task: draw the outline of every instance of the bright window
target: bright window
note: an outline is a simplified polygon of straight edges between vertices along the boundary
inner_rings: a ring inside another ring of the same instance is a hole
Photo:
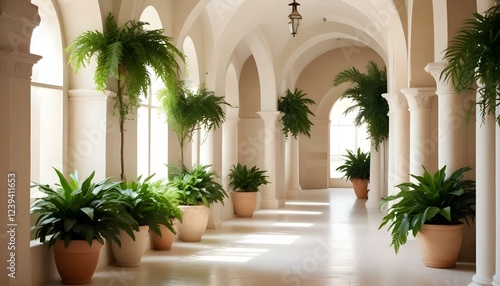
[[[334,105],[330,113],[330,178],[340,178],[344,175],[336,170],[336,168],[344,163],[343,156],[346,152],[346,149],[355,150],[358,148],[365,152],[370,151],[370,141],[367,134],[365,124],[357,128],[354,124],[354,119],[356,115],[356,111],[351,112],[344,116],[344,111],[349,107],[353,105],[353,102],[349,99],[339,99]]]

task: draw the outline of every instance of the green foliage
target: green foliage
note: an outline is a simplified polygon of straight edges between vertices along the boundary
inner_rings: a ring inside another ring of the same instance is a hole
[[[223,96],[216,96],[214,92],[208,90],[202,85],[195,93],[183,85],[175,91],[166,88],[159,90],[157,95],[161,104],[160,109],[165,114],[167,123],[176,134],[181,148],[180,164],[181,168],[183,164],[183,154],[184,144],[190,141],[195,131],[201,127],[208,131],[219,128],[225,120],[225,112],[222,105],[230,105],[225,101]]]
[[[287,88],[285,96],[278,99],[278,110],[284,113],[281,119],[282,125],[282,130],[287,139],[290,133],[295,139],[300,134],[307,135],[310,139],[310,130],[313,123],[309,119],[309,115],[314,116],[313,112],[309,109],[308,105],[316,104],[311,98],[305,98],[306,94],[301,90],[296,89],[293,93]]]
[[[119,112],[120,131],[122,136],[121,157],[122,180],[124,179],[123,150],[124,123],[127,117],[139,106],[141,93],[146,96],[151,83],[151,74],[148,68],[152,68],[157,77],[161,79],[170,90],[175,90],[178,86],[181,70],[178,61],[185,62],[185,57],[171,42],[173,38],[163,35],[164,29],[149,30],[144,27],[149,23],[131,20],[125,23],[123,27],[118,27],[113,15],[109,13],[106,19],[104,31],[87,31],[78,36],[65,50],[69,55],[68,62],[77,72],[81,67],[85,67],[95,57],[97,67],[94,76],[94,82],[97,90],[104,91],[110,79],[116,80],[116,96],[114,108]]]
[[[348,180],[357,179],[369,180],[370,176],[370,152],[362,152],[360,148],[358,148],[355,154],[352,150],[346,150],[347,154],[342,156],[345,158],[344,164],[338,167],[336,170],[344,173],[344,177]]]
[[[167,189],[179,192],[179,200],[181,205],[194,205],[203,204],[208,207],[212,204],[218,202],[224,204],[224,198],[228,196],[221,184],[215,181],[217,174],[213,171],[209,171],[208,169],[211,165],[202,165],[198,164],[193,166],[192,170],[189,170],[183,166],[179,171],[180,172],[171,175],[169,181],[166,185]]]
[[[119,182],[112,183],[107,179],[96,184],[92,182],[94,171],[80,186],[77,171],[67,180],[59,170],[55,169],[60,181],[53,187],[36,183],[31,187],[37,187],[46,196],[36,199],[31,208],[31,212],[39,215],[34,228],[36,238],[40,238],[41,242],[48,242],[49,248],[58,240],[64,240],[66,248],[72,240],[85,240],[91,245],[93,239],[97,239],[103,245],[105,239],[111,240],[121,245],[117,235],[121,230],[125,230],[134,239],[133,230],[138,230],[138,224],[127,211],[131,207],[128,201],[123,199],[123,195],[121,191]]]
[[[495,109],[500,103],[500,91],[499,93],[500,82],[500,5],[496,5],[485,12],[485,14],[474,13],[473,18],[468,19],[450,42],[448,48],[444,51],[445,55],[444,59],[449,63],[440,75],[446,79],[450,78],[455,89],[458,93],[475,89],[478,81],[482,83],[477,90],[480,95],[480,99],[476,103],[479,107],[481,117],[483,121],[487,115],[495,116]],[[475,104],[469,108],[466,118],[469,119],[475,112]],[[498,115],[495,120],[500,126],[500,115]]]
[[[256,166],[249,168],[245,165],[238,163],[232,166],[228,175],[229,177],[229,186],[233,188],[234,191],[239,192],[258,192],[261,185],[266,185],[271,183],[266,179],[270,177],[264,174],[268,171],[261,170]]]
[[[391,231],[392,239],[392,245],[397,253],[402,245],[406,243],[409,231],[415,236],[421,229],[424,224],[459,224],[461,219],[465,219],[468,224],[468,218],[474,218],[475,214],[475,182],[471,180],[463,180],[463,173],[472,169],[469,167],[464,167],[459,169],[452,173],[450,177],[446,178],[446,165],[433,175],[429,174],[425,167],[423,176],[411,175],[417,182],[408,182],[397,185],[400,190],[397,194],[383,198],[380,205],[381,208],[389,203],[393,203],[380,224],[379,229],[388,224]]]
[[[389,120],[388,116],[389,108],[387,101],[381,95],[387,92],[387,76],[386,67],[382,71],[375,62],[370,61],[366,67],[367,73],[362,73],[354,67],[343,71],[336,75],[333,82],[333,86],[338,86],[343,83],[350,83],[354,85],[346,89],[340,98],[349,98],[354,101],[354,105],[345,110],[344,115],[352,112],[359,108],[359,111],[354,120],[355,125],[359,126],[366,122],[368,135],[373,141],[373,145],[377,150],[380,143],[388,138],[389,134]]]
[[[149,182],[154,175],[152,175],[141,181],[141,176],[135,181],[122,182],[121,185],[125,198],[130,206],[127,211],[137,222],[140,226],[144,225],[148,225],[151,231],[160,236],[161,234],[160,225],[164,225],[174,233],[175,233],[172,223],[172,218],[178,218],[182,223],[182,212],[178,207],[178,199],[173,192],[168,192],[163,189],[161,180],[154,182]]]

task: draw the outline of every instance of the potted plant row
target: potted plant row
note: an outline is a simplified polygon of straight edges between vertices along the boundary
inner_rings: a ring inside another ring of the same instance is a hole
[[[161,187],[161,181],[150,183],[152,176],[142,180],[140,176],[136,181],[120,182],[111,182],[109,178],[98,183],[93,183],[94,172],[80,185],[77,172],[70,175],[68,181],[60,171],[55,169],[59,179],[59,183],[53,186],[34,183],[32,187],[37,187],[46,195],[37,199],[31,208],[31,212],[39,216],[34,226],[35,236],[43,243],[47,242],[49,248],[53,246],[56,265],[63,282],[67,284],[84,284],[90,282],[97,265],[100,249],[107,239],[110,243],[117,265],[130,267],[139,265],[147,242],[149,230],[158,236],[162,235],[161,230],[162,226],[175,232],[172,223],[173,218],[182,220],[181,213],[176,200]],[[89,248],[93,250],[93,255],[87,254],[82,254],[84,248]],[[69,252],[69,257],[60,257]],[[71,257],[77,261],[69,261]]]
[[[444,268],[455,267],[461,245],[464,221],[469,223],[468,219],[473,219],[475,215],[475,182],[471,180],[465,180],[463,174],[472,168],[464,167],[455,171],[447,177],[446,170],[446,165],[432,175],[424,168],[423,176],[411,175],[415,182],[408,182],[397,185],[400,190],[397,194],[383,198],[381,202],[381,208],[389,204],[388,213],[384,216],[379,229],[386,225],[391,232],[392,238],[391,245],[397,254],[401,246],[406,243],[409,233],[416,237],[422,256],[423,264],[429,267]]]
[[[362,152],[360,148],[358,148],[355,153],[350,150],[346,150],[347,154],[342,156],[345,158],[344,163],[335,170],[345,173],[343,177],[352,182],[353,187],[355,194],[358,199],[368,199],[368,186],[370,175],[370,152]]]
[[[269,184],[268,177],[265,170],[262,170],[256,166],[248,167],[238,162],[237,164],[232,166],[228,175],[229,179],[229,186],[233,188],[233,192],[231,194],[234,210],[237,216],[245,218],[252,217],[257,205],[257,195],[260,186]]]
[[[145,248],[149,239],[149,232],[160,238],[164,233],[168,234],[165,230],[162,234],[161,228],[165,228],[174,233],[176,232],[173,225],[173,219],[177,219],[182,222],[182,213],[176,204],[176,200],[172,196],[168,196],[165,191],[161,188],[162,180],[155,182],[150,182],[154,175],[151,175],[143,180],[141,175],[134,181],[125,181],[121,183],[121,187],[125,196],[124,199],[130,201],[126,211],[136,220],[139,226],[139,231],[134,232],[135,240],[125,232],[121,231],[119,238],[121,245],[112,242],[112,248],[115,259],[118,266],[131,267],[139,266]]]

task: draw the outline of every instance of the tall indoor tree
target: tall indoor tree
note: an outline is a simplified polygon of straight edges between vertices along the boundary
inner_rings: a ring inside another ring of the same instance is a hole
[[[389,120],[388,116],[389,108],[387,101],[381,95],[387,92],[387,73],[386,68],[380,69],[375,62],[371,61],[366,65],[366,73],[363,73],[354,67],[341,72],[334,77],[333,85],[338,86],[343,83],[350,83],[351,87],[347,88],[341,96],[341,98],[347,98],[353,100],[354,105],[345,110],[344,115],[353,112],[359,107],[358,113],[354,120],[354,125],[359,126],[366,122],[369,137],[373,140],[373,145],[377,150],[380,143],[388,138],[389,134]]]
[[[450,42],[448,47],[445,51],[445,59],[449,63],[440,75],[446,79],[450,78],[455,90],[460,93],[476,89],[479,94],[479,98],[476,103],[479,107],[479,111],[480,119],[484,121],[485,117],[489,115],[494,117],[496,116],[496,122],[500,127],[500,116],[495,114],[497,105],[500,105],[500,4],[497,4],[486,11],[484,14],[474,13],[472,17],[468,19]],[[466,117],[469,120],[472,111],[475,111],[475,105],[471,105]],[[475,86],[478,81],[482,84]]]
[[[160,109],[165,114],[167,123],[170,127],[177,135],[180,147],[180,153],[179,166],[184,169],[184,150],[185,144],[190,142],[193,136],[194,132],[202,127],[208,132],[221,126],[225,119],[225,112],[223,106],[229,104],[225,101],[223,96],[218,96],[212,91],[207,90],[206,86],[201,86],[195,91],[193,91],[180,82],[181,85],[176,90],[167,89],[169,88],[160,89],[157,95],[160,102]]]
[[[141,94],[146,96],[151,83],[151,75],[149,68],[153,70],[155,75],[163,81],[168,89],[174,90],[179,86],[178,82],[181,74],[181,64],[185,63],[185,55],[172,44],[172,38],[164,35],[164,29],[153,29],[149,30],[144,27],[149,23],[131,20],[119,28],[114,17],[110,12],[106,19],[104,31],[87,31],[78,36],[65,50],[69,55],[69,63],[77,72],[81,67],[85,67],[95,57],[97,65],[94,76],[94,82],[97,90],[104,91],[108,85],[115,84],[116,94],[114,109],[119,112],[119,124],[121,136],[121,148],[120,152],[121,168],[121,179],[125,180],[124,163],[124,124],[127,117],[139,106]]]

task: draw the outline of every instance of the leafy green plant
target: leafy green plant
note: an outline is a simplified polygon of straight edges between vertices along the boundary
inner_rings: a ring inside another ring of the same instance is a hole
[[[366,122],[369,137],[373,140],[373,145],[377,150],[380,143],[388,138],[389,134],[389,120],[388,116],[389,108],[387,101],[381,95],[387,92],[387,76],[386,67],[382,71],[375,62],[370,61],[366,67],[367,73],[362,73],[354,67],[343,71],[336,75],[333,82],[333,86],[338,86],[343,83],[351,83],[353,86],[346,89],[341,96],[341,98],[347,98],[354,101],[354,105],[346,109],[344,115],[359,109],[354,121],[355,126],[359,126]]]
[[[67,180],[59,170],[55,169],[60,183],[52,186],[35,183],[31,187],[37,187],[46,196],[36,199],[31,208],[31,212],[39,215],[34,228],[36,238],[40,238],[42,243],[48,241],[49,248],[58,240],[64,240],[66,249],[71,240],[86,240],[91,246],[93,239],[97,239],[99,243],[104,244],[104,239],[112,240],[121,246],[120,240],[116,237],[123,229],[134,239],[133,230],[138,230],[138,225],[136,221],[127,211],[130,207],[129,201],[123,199],[123,195],[121,191],[119,182],[110,183],[108,178],[98,183],[92,183],[94,172],[80,185],[78,175],[76,171]]]
[[[151,73],[148,68],[152,68],[157,77],[161,79],[170,90],[177,90],[181,67],[178,61],[185,62],[185,57],[172,43],[172,38],[165,36],[163,29],[148,30],[144,27],[149,23],[131,20],[125,23],[123,27],[118,27],[113,15],[109,13],[107,17],[103,32],[97,31],[87,31],[78,36],[65,50],[69,55],[69,64],[74,68],[76,72],[87,64],[96,56],[97,67],[94,76],[94,80],[97,90],[104,91],[110,79],[116,84],[116,96],[114,108],[118,111],[121,136],[121,180],[124,180],[124,161],[123,157],[124,133],[124,123],[127,118],[139,105],[141,94],[146,95],[151,84]]]
[[[421,176],[411,175],[417,182],[408,182],[397,185],[400,190],[397,194],[383,198],[380,204],[381,208],[390,203],[394,203],[389,208],[380,225],[379,229],[388,224],[391,231],[392,239],[391,245],[397,254],[401,245],[406,243],[410,230],[415,237],[424,224],[460,224],[463,218],[468,222],[468,218],[474,218],[475,214],[475,182],[471,180],[467,180],[463,179],[463,173],[470,170],[470,167],[464,167],[453,172],[447,179],[446,174],[446,166],[445,166],[432,175],[424,168],[424,174]]]
[[[486,11],[484,15],[478,13],[474,13],[472,18],[468,19],[450,42],[448,48],[446,49],[444,59],[449,63],[440,75],[446,79],[450,78],[455,89],[459,93],[476,89],[476,84],[478,81],[482,84],[477,88],[480,98],[476,103],[479,107],[481,117],[483,121],[487,115],[495,116],[495,109],[500,103],[500,94],[499,90],[500,82],[500,5],[496,5]],[[466,118],[469,119],[471,115],[475,113],[475,104],[469,108]],[[497,124],[500,124],[500,115],[496,117]]]
[[[290,135],[295,138],[300,134],[307,135],[310,139],[310,130],[313,123],[309,119],[309,115],[314,116],[314,113],[309,109],[308,105],[315,104],[314,100],[304,97],[307,95],[301,90],[296,89],[293,93],[287,88],[285,96],[278,99],[278,111],[285,113],[281,118],[282,126],[282,130],[286,138]]]
[[[167,188],[179,192],[179,200],[181,205],[194,205],[203,204],[208,207],[212,204],[217,202],[224,203],[224,198],[228,196],[222,185],[215,181],[217,174],[213,171],[209,171],[208,169],[211,165],[205,165],[197,164],[190,170],[184,167],[181,168],[179,172],[171,175],[167,184],[166,185]]]
[[[344,173],[344,177],[348,180],[359,179],[365,180],[369,180],[370,176],[370,152],[362,152],[360,148],[358,148],[355,154],[352,150],[346,150],[347,154],[342,156],[345,158],[344,163],[335,170],[339,171]]]
[[[222,96],[216,96],[214,92],[207,90],[205,86],[200,86],[196,93],[184,86],[183,86],[173,91],[167,88],[159,90],[157,95],[161,104],[160,108],[165,115],[167,123],[176,134],[180,145],[180,161],[179,166],[183,168],[184,160],[184,145],[190,141],[195,131],[203,127],[207,132],[220,127],[225,119],[225,112],[222,105],[229,105]]]
[[[239,192],[258,192],[261,185],[265,185],[271,183],[266,179],[270,177],[264,174],[268,171],[261,170],[256,166],[249,168],[245,165],[243,165],[238,162],[237,164],[232,166],[228,175],[229,179],[229,186],[233,188],[234,191]]]
[[[178,207],[178,201],[176,197],[169,192],[162,190],[162,180],[155,182],[149,182],[154,175],[152,175],[141,181],[141,176],[135,181],[122,182],[121,187],[125,195],[125,199],[129,201],[127,212],[136,220],[139,226],[148,225],[151,231],[161,237],[160,225],[164,225],[170,230],[175,233],[172,223],[172,218],[178,218],[182,223],[182,212]]]

